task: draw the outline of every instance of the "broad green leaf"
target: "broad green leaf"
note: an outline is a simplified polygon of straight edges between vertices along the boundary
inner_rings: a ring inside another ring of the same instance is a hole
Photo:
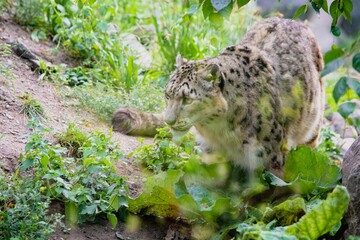
[[[297,9],[297,10],[294,15],[292,19],[296,19],[302,14],[306,14],[308,10],[308,6],[309,5],[305,4],[303,5]]]
[[[109,202],[111,206],[112,207],[113,207],[115,211],[119,211],[117,210],[122,206],[128,207],[128,204],[126,198],[123,196],[119,196],[115,194],[111,196]]]
[[[295,181],[291,187],[296,191],[302,194],[315,194],[319,191],[320,192],[328,190],[328,189],[336,186],[338,182],[341,178],[341,172],[338,166],[332,164],[328,158],[328,157],[316,151],[312,150],[308,147],[302,146],[304,147],[298,147],[290,151],[290,152],[285,163],[284,178],[285,182],[290,182]]]
[[[340,78],[334,87],[333,92],[333,97],[336,103],[337,103],[342,96],[344,96],[348,89],[348,82],[346,77],[341,77],[343,78]]]
[[[360,81],[356,79],[352,78],[347,78],[347,84],[350,89],[354,90],[359,97],[360,97]]]
[[[47,167],[47,166],[49,162],[49,157],[48,155],[44,153],[44,154],[41,155],[40,161],[41,165],[43,168]]]
[[[340,67],[344,65],[344,63],[345,63],[343,59],[337,59],[333,61],[332,61],[325,65],[325,67],[322,71],[321,73],[321,77],[323,77],[328,74],[335,71]]]
[[[20,170],[23,171],[27,170],[27,169],[33,165],[34,160],[30,158],[26,159],[21,165]]]
[[[78,221],[79,210],[77,204],[75,202],[71,201],[66,201],[65,204],[65,219],[69,224],[73,226],[77,225]]]
[[[237,4],[239,8],[243,6],[244,6],[249,3],[250,0],[237,0]]]
[[[224,9],[231,4],[231,0],[211,0],[211,3],[215,10],[219,12]]]
[[[298,197],[298,198],[293,199],[291,200],[287,200],[281,203],[273,208],[274,213],[278,222],[281,226],[286,226],[298,221],[299,217],[305,214],[306,208],[305,202],[303,198]]]
[[[356,105],[356,103],[352,102],[351,102],[347,101],[349,102],[345,102],[340,105],[339,104],[338,111],[342,116],[342,117],[346,118],[351,114],[354,112]]]
[[[324,58],[324,63],[326,64],[344,55],[345,52],[341,49],[336,46],[337,45],[332,45],[332,49],[325,53]]]
[[[87,214],[91,215],[96,213],[97,211],[97,206],[96,204],[92,204],[94,205],[87,206],[83,209],[81,210],[80,214]]]
[[[332,193],[328,194],[327,198],[320,203],[314,207],[307,213],[296,223],[288,227],[285,232],[288,234],[293,235],[300,237],[306,237],[312,239],[317,239],[321,236],[332,230],[338,223],[341,220],[349,202],[349,195],[345,187],[337,185]]]
[[[108,219],[112,227],[112,229],[115,229],[117,225],[118,221],[116,215],[114,214],[108,213],[107,215],[107,219]]]
[[[354,55],[352,61],[352,65],[354,69],[358,72],[360,72],[360,53],[358,53]]]
[[[137,213],[141,211],[148,215],[153,215],[161,217],[166,217],[175,218],[179,217],[179,209],[178,202],[175,195],[175,185],[183,174],[181,170],[169,170],[166,172],[162,172],[159,174],[148,178],[146,182],[143,187],[143,193],[138,197],[136,199],[128,198],[129,210],[130,212]]]

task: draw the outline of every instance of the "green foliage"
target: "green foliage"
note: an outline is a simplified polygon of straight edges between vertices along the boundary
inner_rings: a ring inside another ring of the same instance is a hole
[[[332,230],[341,220],[344,213],[347,208],[349,201],[349,194],[344,186],[336,186],[333,191],[329,194],[325,200],[316,205],[305,215],[296,223],[290,226],[286,230],[286,234],[296,235],[300,237],[304,237],[308,239],[316,239],[328,232]]]
[[[54,233],[56,225],[58,224],[62,217],[60,214],[50,214],[48,213],[50,201],[49,202],[49,197],[42,195],[42,183],[38,181],[31,176],[27,176],[20,178],[16,175],[10,176],[0,173],[0,239],[47,239]]]
[[[295,19],[299,17],[300,15],[305,14],[308,12],[308,6],[309,5],[306,4],[302,5],[302,6],[298,8],[293,17],[293,19]]]
[[[65,74],[66,84],[72,87],[75,86],[77,86],[85,84],[90,81],[89,80],[89,79],[87,71],[85,71],[85,69],[81,67],[77,67],[75,68],[67,69],[65,72]]]
[[[137,162],[141,163],[147,169],[155,173],[157,173],[171,169],[177,169],[182,168],[185,163],[190,159],[198,159],[198,151],[195,147],[195,143],[191,135],[185,136],[180,145],[177,145],[170,140],[172,135],[167,126],[166,128],[158,129],[158,133],[154,139],[154,143],[150,145],[144,145],[131,154],[133,154]]]
[[[341,178],[341,171],[339,167],[331,163],[327,157],[321,153],[313,151],[307,147],[300,147],[292,150],[288,156],[285,165],[285,169],[284,180],[288,182],[293,182],[292,186],[296,192],[303,194],[311,194],[315,195],[321,192],[327,191],[330,189],[335,187]]]
[[[359,131],[360,127],[360,122],[356,119],[352,119],[350,115],[355,111],[356,107],[355,102],[351,99],[360,99],[360,81],[354,73],[357,69],[357,57],[359,50],[359,38],[357,38],[351,45],[345,48],[340,48],[334,45],[331,50],[324,55],[325,67],[320,76],[325,76],[329,74],[329,79],[330,78],[336,75],[338,79],[332,90],[332,96],[335,103],[330,99],[328,99],[329,104],[333,111],[338,111],[342,116],[349,124],[355,126]],[[330,73],[334,73],[331,76]],[[331,89],[330,87],[327,89]]]
[[[340,150],[336,145],[334,142],[335,136],[334,132],[331,131],[330,128],[326,127],[327,128],[322,128],[320,134],[320,140],[318,145],[316,149],[320,152],[326,155],[327,155],[328,158],[333,160],[336,159],[342,159],[343,157],[340,152]]]
[[[125,179],[116,174],[114,162],[122,158],[122,154],[104,133],[96,132],[90,135],[81,132],[70,125],[66,133],[58,137],[61,143],[69,149],[56,145],[51,145],[44,137],[45,130],[36,120],[32,120],[29,124],[29,128],[33,131],[25,148],[25,154],[20,157],[21,166],[20,169],[23,172],[32,172],[36,174],[33,176],[46,186],[44,192],[48,195],[61,201],[65,202],[66,212],[66,218],[70,223],[75,224],[81,222],[94,220],[95,216],[99,214],[111,214],[118,211],[122,207],[128,206],[125,198],[127,189],[125,185]]]
[[[338,226],[349,201],[347,192],[345,188],[337,186],[341,177],[340,168],[332,164],[330,160],[324,155],[307,147],[300,147],[291,151],[285,166],[285,179],[288,183],[269,173],[264,174],[263,177],[255,177],[253,182],[238,185],[237,190],[230,186],[235,184],[234,178],[229,178],[231,167],[223,163],[207,165],[194,158],[190,158],[177,170],[170,169],[149,177],[144,185],[144,192],[137,199],[128,199],[130,212],[173,218],[178,217],[195,225],[204,232],[210,232],[214,239],[224,239],[230,232],[237,231],[237,239],[297,239],[305,236],[313,239],[333,230]],[[286,198],[280,199],[272,204],[266,204],[266,198],[258,203],[249,204],[249,199],[271,188],[281,188],[292,189],[293,193]],[[318,230],[310,233],[300,230],[307,224],[313,225],[312,216],[316,215]],[[339,207],[338,213],[333,215],[328,213]],[[327,198],[325,193],[334,189],[333,193],[329,194]],[[300,229],[298,232],[293,229]]]

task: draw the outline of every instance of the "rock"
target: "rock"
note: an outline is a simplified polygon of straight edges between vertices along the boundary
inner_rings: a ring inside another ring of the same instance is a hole
[[[27,60],[30,64],[30,68],[33,70],[34,70],[40,67],[40,61],[43,61],[48,69],[52,67],[52,65],[44,60],[43,60],[30,51],[30,49],[28,49],[19,39],[15,41],[10,43],[11,48],[14,53],[18,56]]]
[[[122,41],[124,45],[125,46],[131,51],[132,51],[137,58],[135,61],[137,64],[145,68],[150,68],[152,61],[151,55],[144,46],[140,43],[135,35],[127,33],[125,33],[120,35],[120,41]]]
[[[345,233],[345,238],[351,235],[356,236],[360,236],[360,213],[359,215],[360,207],[360,147],[360,138],[358,138],[351,146],[344,157],[342,172],[343,174],[342,183],[347,189],[350,195],[350,201],[349,206],[345,215],[345,219],[348,225],[348,228]]]
[[[328,117],[328,119],[330,122],[331,129],[335,132],[341,135],[343,133],[343,129],[345,125],[345,121],[341,115],[337,112],[332,112]]]
[[[343,138],[357,138],[358,134],[354,126],[349,125],[341,115],[337,112],[334,112],[328,116],[329,123],[332,130],[338,134]],[[360,110],[355,110],[349,117],[350,119],[359,118],[360,116]]]

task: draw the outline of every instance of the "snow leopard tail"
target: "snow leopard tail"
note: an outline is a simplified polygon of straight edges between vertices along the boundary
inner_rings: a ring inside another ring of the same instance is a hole
[[[156,114],[144,112],[140,111],[140,110],[124,108],[119,108],[121,109],[116,110],[113,116],[112,121],[113,129],[127,135],[143,136],[154,137],[157,133],[157,129],[165,126],[164,118],[162,114]]]

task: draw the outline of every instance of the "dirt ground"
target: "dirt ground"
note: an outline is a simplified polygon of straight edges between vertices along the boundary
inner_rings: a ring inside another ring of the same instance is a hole
[[[39,74],[31,70],[27,61],[13,54],[0,56],[0,64],[5,72],[0,72],[0,167],[6,172],[13,172],[17,167],[20,153],[24,152],[26,141],[26,134],[30,133],[26,128],[28,119],[21,111],[21,97],[28,94],[39,102],[45,111],[45,127],[52,129],[52,133],[64,132],[69,123],[73,123],[79,128],[85,131],[92,131],[97,130],[107,133],[110,128],[110,124],[99,120],[92,112],[78,106],[74,100],[61,97],[57,87],[49,81],[39,80]],[[167,233],[168,223],[151,218],[144,218],[136,231],[128,231],[125,223],[120,222],[117,228],[113,230],[107,220],[100,219],[96,224],[82,224],[66,233],[59,230],[51,239],[63,239],[74,240],[97,239],[101,240],[112,239],[164,239]],[[0,45],[19,40],[36,55],[49,62],[55,64],[65,63],[70,66],[77,64],[71,58],[61,51],[58,55],[54,55],[51,50],[56,46],[52,43],[44,41],[39,43],[32,41],[27,30],[14,23],[11,19],[0,16]],[[136,195],[141,187],[143,180],[140,169],[127,157],[124,161],[119,161],[117,167],[119,174],[129,179],[128,184],[132,194]],[[127,136],[114,132],[112,140],[118,143],[125,154],[130,152],[140,145],[136,137]],[[64,213],[63,205],[54,204],[56,211]]]

